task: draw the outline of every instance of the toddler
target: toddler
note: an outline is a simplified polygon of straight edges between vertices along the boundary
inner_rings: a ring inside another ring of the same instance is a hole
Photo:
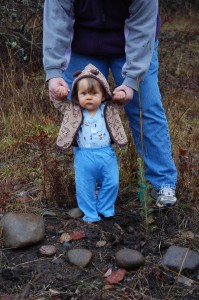
[[[96,222],[100,220],[102,216],[106,218],[114,216],[114,206],[118,194],[119,178],[119,174],[117,158],[111,143],[115,143],[119,146],[125,146],[127,142],[126,136],[117,108],[117,104],[113,101],[109,86],[107,81],[101,72],[93,65],[88,64],[83,71],[79,71],[74,74],[75,78],[72,88],[71,101],[64,101],[52,100],[56,108],[60,110],[64,115],[57,141],[57,145],[63,149],[66,149],[72,146],[76,146],[74,153],[74,166],[75,172],[76,194],[78,206],[84,214],[83,220],[87,222]],[[64,87],[59,87],[58,92],[60,98],[65,98],[69,91]],[[114,99],[121,99],[125,97],[125,91],[120,91],[114,94]],[[96,195],[96,186],[100,187]]]

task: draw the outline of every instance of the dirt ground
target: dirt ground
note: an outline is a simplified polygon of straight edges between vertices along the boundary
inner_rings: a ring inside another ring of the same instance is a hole
[[[46,233],[45,240],[36,245],[22,249],[12,250],[1,250],[1,264],[0,287],[1,294],[19,294],[18,299],[124,299],[199,299],[198,273],[184,274],[188,278],[193,280],[191,287],[177,283],[177,273],[165,269],[161,264],[161,258],[170,245],[176,245],[197,250],[199,246],[199,239],[198,235],[186,238],[185,232],[198,233],[198,222],[193,217],[193,210],[177,207],[169,209],[155,209],[153,216],[158,229],[146,238],[139,212],[140,207],[135,195],[133,200],[126,203],[125,199],[121,199],[116,207],[116,216],[111,220],[104,220],[92,225],[85,224],[81,219],[71,219],[61,210],[57,211],[58,217],[45,217]],[[119,270],[115,260],[115,252],[124,247],[140,251],[146,258],[146,264],[139,269],[127,272],[123,281],[111,286],[105,285],[104,275],[108,269]],[[70,265],[67,258],[67,251],[72,248],[85,248],[91,250],[94,256],[88,267],[82,268]],[[85,233],[85,239],[70,241],[70,248],[64,246],[59,240],[63,231],[67,233],[77,231]],[[39,250],[42,245],[55,245],[59,252],[53,257],[46,257],[41,255]],[[97,247],[98,241],[106,241],[105,246]],[[58,295],[53,296],[57,291]]]
[[[199,299],[199,273],[183,274],[189,279],[193,280],[191,286],[177,282],[179,273],[164,268],[161,263],[162,256],[171,245],[186,247],[199,252],[199,208],[197,203],[198,199],[189,199],[190,191],[185,185],[183,192],[179,185],[177,190],[180,201],[174,208],[160,209],[153,204],[153,224],[158,228],[147,235],[140,212],[141,208],[136,191],[136,187],[127,192],[121,191],[116,204],[116,214],[114,218],[109,220],[104,220],[92,225],[85,224],[82,220],[69,218],[65,210],[76,206],[75,200],[65,209],[43,203],[41,207],[37,210],[41,212],[47,210],[57,213],[55,217],[45,217],[45,226],[46,230],[45,239],[40,243],[33,246],[21,249],[0,249],[0,300],[19,299],[50,299],[87,300],[142,299],[146,300],[177,299],[194,300]],[[192,31],[173,27],[168,23],[164,27],[160,40],[160,65],[165,67],[160,71],[161,83],[164,98],[169,91],[172,99],[177,95],[176,102],[180,101],[180,96],[190,95],[198,99],[198,50],[193,51],[193,47],[198,47],[198,29],[192,25]],[[104,275],[108,269],[119,270],[115,260],[115,252],[124,247],[140,251],[146,259],[145,265],[136,270],[128,271],[123,280],[114,285],[106,286],[104,280]],[[67,257],[67,251],[72,248],[88,248],[93,254],[92,262],[85,268],[80,268],[69,264]],[[73,231],[85,232],[85,238],[70,242],[70,248],[60,243],[59,238],[64,231],[68,233]],[[39,250],[42,245],[55,245],[59,252],[53,257],[48,257],[41,255]],[[186,114],[187,120],[194,120],[198,116],[195,108]],[[31,188],[31,183],[28,178],[20,183],[23,191],[26,187]],[[169,110],[171,105],[168,101],[165,105],[169,118],[173,117],[174,111]],[[15,163],[16,156],[12,153],[8,158],[11,163]],[[181,105],[182,114],[186,108],[186,100]],[[198,176],[198,169],[194,169],[194,181]],[[96,242],[105,241],[104,246],[98,247]],[[4,196],[9,194],[9,184],[4,191]],[[182,137],[182,146],[186,148],[186,142]],[[171,129],[175,132],[175,126],[172,125]],[[35,160],[31,160],[32,168]],[[29,210],[27,202],[26,207]],[[182,171],[186,171],[186,167]],[[10,209],[14,206],[10,205]]]

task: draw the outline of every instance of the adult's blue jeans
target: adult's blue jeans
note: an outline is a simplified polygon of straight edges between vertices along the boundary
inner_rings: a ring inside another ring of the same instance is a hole
[[[156,190],[165,187],[176,188],[177,172],[172,156],[170,139],[166,117],[162,102],[158,84],[158,41],[156,41],[153,55],[148,72],[140,85],[140,99],[142,110],[142,121],[143,135],[144,151],[145,173],[147,179]],[[69,85],[70,89],[72,89],[73,75],[75,71],[84,69],[86,65],[90,63],[94,65],[108,78],[109,70],[111,71],[117,86],[121,85],[123,81],[121,71],[125,61],[125,56],[122,57],[112,58],[104,56],[90,56],[80,55],[76,53],[72,53],[70,63],[67,69],[63,73],[63,77]],[[140,156],[142,156],[142,144],[140,132],[140,106],[138,92],[135,92],[132,100],[125,105],[125,109],[132,132],[135,145]]]

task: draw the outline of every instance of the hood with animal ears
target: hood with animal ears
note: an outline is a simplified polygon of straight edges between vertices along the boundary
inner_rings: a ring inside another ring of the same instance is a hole
[[[112,96],[109,85],[105,77],[94,65],[90,64],[89,64],[81,71],[82,70],[76,71],[73,75],[74,78],[75,76],[75,80],[73,82],[72,87],[72,91],[71,100],[75,101],[76,103],[77,99],[74,99],[74,89],[76,86],[77,82],[81,79],[89,77],[96,79],[104,88],[108,96],[106,100],[111,100],[112,98]]]

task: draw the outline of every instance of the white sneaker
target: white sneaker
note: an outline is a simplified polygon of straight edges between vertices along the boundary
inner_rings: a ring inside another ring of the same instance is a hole
[[[175,189],[169,188],[162,188],[159,190],[152,189],[151,194],[152,197],[156,200],[156,204],[158,207],[162,207],[166,206],[168,207],[172,206],[176,203],[177,199],[175,195]]]

